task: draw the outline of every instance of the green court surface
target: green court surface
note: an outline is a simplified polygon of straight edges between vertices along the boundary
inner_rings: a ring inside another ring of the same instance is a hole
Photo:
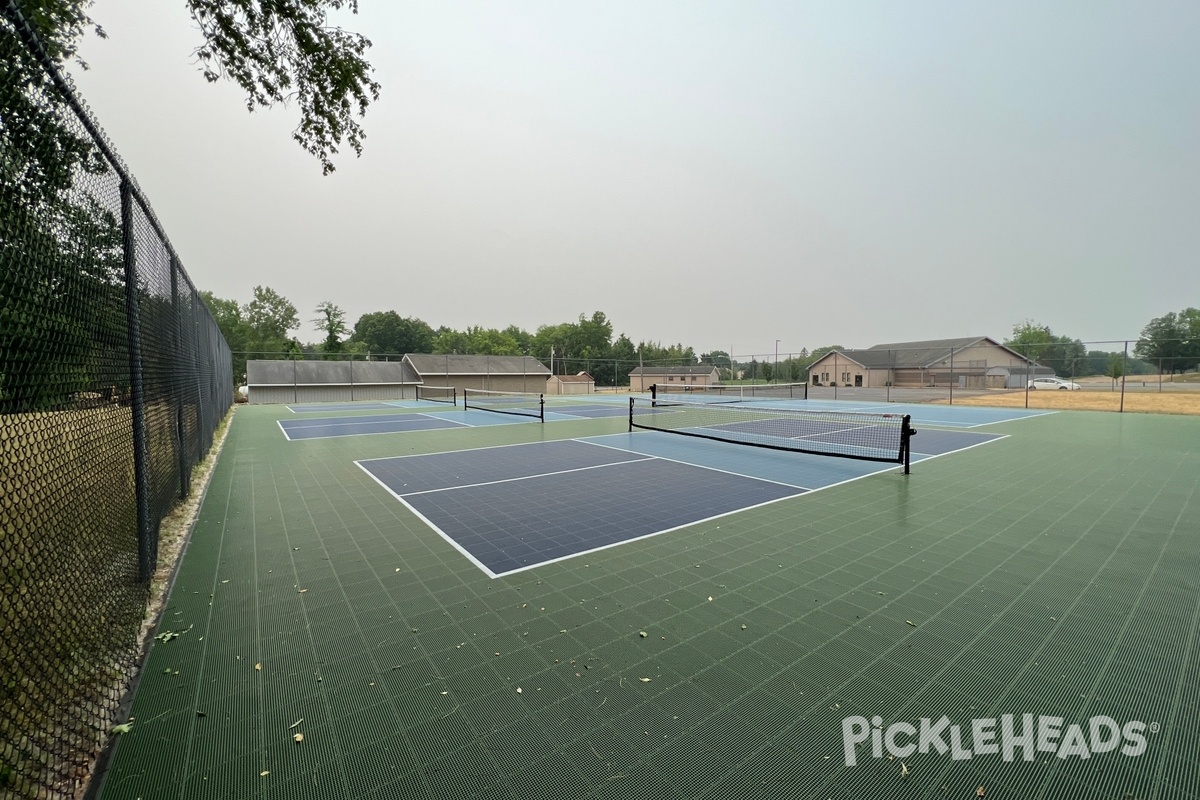
[[[866,478],[505,577],[491,579],[353,464],[355,460],[619,432],[627,423],[613,418],[286,442],[277,424],[287,409],[256,406],[237,409],[133,702],[133,728],[121,737],[100,786],[102,799],[167,798],[873,798],[990,798],[1200,798],[1200,418],[1067,412],[987,426],[1001,441]],[[604,513],[564,496],[546,514]]]

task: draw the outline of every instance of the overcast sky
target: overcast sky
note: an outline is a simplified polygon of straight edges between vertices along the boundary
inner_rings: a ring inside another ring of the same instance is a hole
[[[233,84],[206,84],[190,54],[200,41],[181,0],[99,0],[91,11],[110,39],[87,38],[81,49],[91,71],[71,70],[82,93],[145,191],[196,285],[245,304],[257,284],[272,287],[300,309],[303,341],[316,341],[315,306],[326,299],[345,309],[350,326],[365,312],[392,310],[438,325],[537,328],[601,311],[629,338],[751,354],[807,348],[977,335],[1002,339],[1027,318],[1084,341],[1135,337],[1150,318],[1200,302],[1200,2],[1122,2],[483,2],[362,0],[361,14],[337,19],[368,37],[382,95],[367,113],[365,153],[357,160],[347,147],[330,178],[290,139],[295,109],[250,113]]]

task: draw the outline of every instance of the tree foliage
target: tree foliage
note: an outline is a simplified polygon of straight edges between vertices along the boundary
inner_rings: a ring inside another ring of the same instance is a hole
[[[429,353],[433,351],[434,331],[426,322],[413,317],[403,318],[395,311],[382,311],[361,315],[355,326],[350,341],[363,344],[368,352],[375,353],[399,355],[410,353]]]
[[[1086,349],[1081,341],[1064,336],[1056,336],[1049,327],[1029,320],[1013,326],[1013,335],[1003,343],[1009,348],[1041,364],[1054,370],[1056,374],[1071,377],[1089,373]]]
[[[0,366],[0,408],[11,411],[41,409],[65,405],[76,392],[129,383],[125,333],[123,248],[120,222],[113,210],[99,203],[91,192],[80,189],[111,170],[40,63],[18,35],[18,26],[29,25],[52,58],[68,58],[74,55],[73,41],[87,24],[86,16],[71,2],[51,2],[22,15],[6,4],[0,22],[0,262],[5,266],[0,272],[0,328],[6,335]]]
[[[234,300],[218,298],[210,292],[201,292],[201,296],[230,347],[233,359],[233,374],[236,380],[244,380],[247,358],[283,358],[301,354],[303,349],[299,341],[288,336],[289,332],[299,327],[297,311],[293,304],[269,287],[255,286],[253,292],[253,299],[243,306]]]
[[[381,86],[372,78],[373,68],[365,56],[372,44],[366,37],[330,24],[330,13],[344,10],[357,15],[358,0],[183,0],[204,41],[194,51],[206,81],[231,80],[245,92],[248,110],[295,103],[301,117],[291,136],[302,148],[317,158],[326,176],[335,170],[332,159],[344,142],[359,156],[366,134],[359,121],[379,94]],[[21,0],[22,12],[52,57],[59,62],[75,58],[80,37],[91,27],[103,38],[104,30],[86,13],[93,0]]]
[[[345,322],[345,313],[340,307],[329,301],[323,301],[316,307],[317,318],[312,321],[319,329],[324,331],[326,336],[322,346],[322,352],[328,356],[342,352],[343,348],[342,338],[348,331]]]
[[[1134,349],[1135,355],[1159,367],[1165,373],[1183,372],[1200,366],[1200,309],[1189,307],[1177,313],[1171,312],[1151,320],[1143,329]]]

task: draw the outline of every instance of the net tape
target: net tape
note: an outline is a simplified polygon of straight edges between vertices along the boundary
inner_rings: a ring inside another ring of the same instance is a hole
[[[544,396],[540,393],[530,393],[467,389],[463,389],[464,408],[468,408],[512,415],[532,417],[544,422]]]
[[[416,396],[418,400],[446,403],[453,405],[457,405],[457,389],[454,387],[446,387],[430,386],[421,384],[416,387]]]

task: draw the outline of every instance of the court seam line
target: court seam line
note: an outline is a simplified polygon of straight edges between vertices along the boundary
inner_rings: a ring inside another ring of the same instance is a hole
[[[310,436],[294,439],[286,435],[286,429],[284,429],[288,442],[315,440],[330,438],[349,438],[353,437],[413,432],[442,431],[464,428],[473,428],[478,427],[465,423],[457,423],[451,420],[443,420],[452,424],[450,428],[420,428],[403,430],[337,434],[317,436]]]
[[[931,420],[912,416],[912,422],[924,425],[942,425],[957,428],[972,428],[1023,420],[1058,413],[1056,410],[1038,410],[1032,412],[1028,409],[1008,409],[1003,406],[963,406],[959,408],[1009,410],[1025,412],[1018,416],[1007,417],[1003,419],[985,422],[967,423],[962,423],[951,421]],[[859,407],[858,412],[850,411],[844,413],[855,413],[864,412],[870,409],[883,409],[900,405],[902,408],[911,404],[867,405]],[[948,404],[945,408],[953,408]],[[811,409],[816,412],[820,409]],[[841,402],[839,401],[825,401],[829,402]]]
[[[808,490],[798,493],[775,498],[751,505],[741,507],[725,512],[637,536],[575,553],[493,574],[493,578],[511,575],[547,565],[612,548],[704,523],[798,497],[808,493]]]
[[[944,456],[964,452],[968,450],[997,442],[1011,437],[1010,433],[1009,434],[997,435],[993,438],[970,445],[954,450],[936,454],[923,453],[916,451],[911,451],[913,455],[918,455],[923,456],[922,462]]]
[[[312,418],[304,418],[297,420],[297,424],[292,426],[295,430],[326,427],[337,424],[350,423],[378,423],[395,422],[412,419],[434,419],[452,422],[455,421],[424,412],[417,412],[402,414],[390,413],[377,415],[361,414],[336,417]],[[281,424],[287,420],[285,419],[278,420]]]
[[[648,457],[697,468],[704,469],[741,478],[775,484],[795,489],[800,489],[803,494],[815,490],[795,484],[732,471],[706,465],[693,463],[674,458],[651,454]],[[592,441],[582,440],[574,440],[582,443],[619,451],[641,455],[648,455],[636,451]],[[628,433],[619,434],[604,434],[604,436],[628,436]],[[735,446],[745,446],[734,443],[717,443],[721,444],[731,444]],[[649,433],[654,433],[657,431],[645,431]]]
[[[401,497],[407,497],[430,494],[461,489],[477,488],[494,485],[540,478],[544,478],[596,469],[654,460],[654,456],[646,456],[642,458],[630,459],[623,461],[600,464],[515,477],[432,489],[428,489],[406,493]]]
[[[405,500],[404,496],[398,494],[358,461],[352,462],[361,469],[368,476],[384,489],[419,519],[470,561],[492,578],[498,577],[494,573],[424,515]]]
[[[487,445],[480,447],[451,450],[434,451],[429,453],[414,453],[355,460],[355,463],[385,460],[414,458],[435,455],[443,455],[456,454],[513,447],[553,444],[563,442],[571,442],[586,443],[581,440],[570,438],[555,439],[524,442],[516,442],[494,445]]]

